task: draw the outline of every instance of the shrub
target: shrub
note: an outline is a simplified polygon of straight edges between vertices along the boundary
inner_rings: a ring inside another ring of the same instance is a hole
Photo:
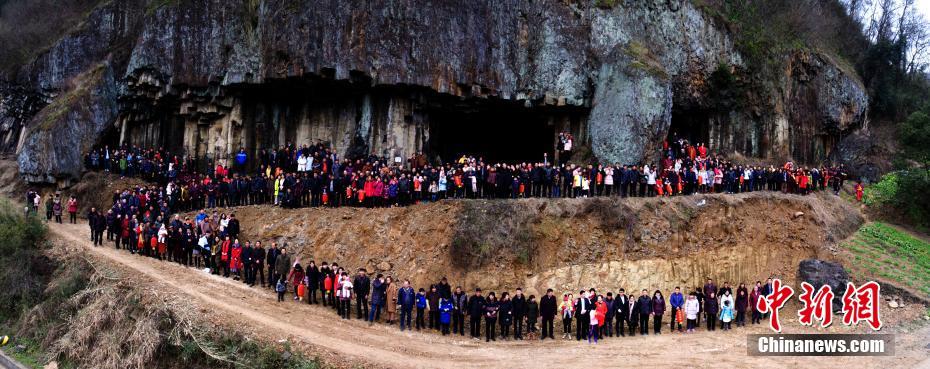
[[[40,251],[40,246],[44,239],[45,231],[45,225],[35,216],[27,216],[16,206],[7,201],[1,201],[0,206],[0,241],[0,265],[4,265],[0,270],[0,323],[6,323],[11,319],[16,318],[27,307],[36,303],[41,299],[44,286],[49,274],[48,263]]]

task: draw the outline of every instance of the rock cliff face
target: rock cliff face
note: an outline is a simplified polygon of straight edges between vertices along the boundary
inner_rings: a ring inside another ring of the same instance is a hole
[[[486,129],[543,131],[537,140],[552,153],[557,132],[569,131],[602,162],[634,163],[653,158],[671,128],[723,152],[809,162],[823,160],[838,138],[862,122],[868,101],[860,83],[824,57],[814,54],[791,55],[781,80],[771,81],[771,102],[719,112],[708,103],[708,78],[720,65],[744,71],[745,64],[727,34],[690,2],[679,0],[620,1],[614,8],[596,7],[593,2],[503,0],[491,1],[342,1],[178,1],[112,0],[96,8],[78,30],[62,39],[0,89],[0,133],[5,151],[17,150],[22,171],[30,181],[58,181],[72,179],[81,170],[78,158],[90,145],[123,143],[164,146],[178,151],[225,160],[241,147],[253,153],[278,145],[328,141],[342,154],[371,154],[402,157],[419,150],[449,156],[436,147]],[[75,80],[102,66],[106,72],[85,102],[103,104],[107,114],[50,115],[59,122],[47,125],[50,114],[38,111],[72,104],[56,101],[74,94]],[[50,157],[42,141],[76,138],[78,145],[63,145]],[[78,130],[87,136],[67,137]]]

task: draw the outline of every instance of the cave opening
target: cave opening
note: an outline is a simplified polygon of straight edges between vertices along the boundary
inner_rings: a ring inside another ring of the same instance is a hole
[[[486,163],[502,163],[543,162],[544,154],[548,155],[549,162],[553,162],[558,134],[561,124],[555,117],[560,113],[551,109],[539,108],[528,108],[517,102],[485,100],[471,104],[459,104],[445,103],[431,106],[428,110],[429,120],[429,138],[427,148],[429,157],[439,162],[448,162],[453,161],[464,155],[479,157],[484,159]]]
[[[667,138],[669,143],[672,144],[680,138],[687,140],[689,144],[696,145],[703,143],[708,146],[711,113],[708,110],[696,107],[692,108],[685,108],[675,107],[672,111],[671,122]]]

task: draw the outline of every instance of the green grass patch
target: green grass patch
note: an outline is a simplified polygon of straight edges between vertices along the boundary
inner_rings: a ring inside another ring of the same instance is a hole
[[[930,243],[882,222],[871,222],[861,227],[850,239],[843,243],[842,247],[852,254],[856,262],[853,268],[869,272],[867,276],[878,276],[917,290],[930,296]]]

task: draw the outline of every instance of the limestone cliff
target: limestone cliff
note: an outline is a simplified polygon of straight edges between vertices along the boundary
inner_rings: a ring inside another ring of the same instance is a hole
[[[79,157],[91,145],[125,143],[163,146],[224,161],[240,147],[252,152],[289,143],[328,141],[342,154],[402,156],[421,150],[440,156],[450,139],[446,125],[457,125],[456,134],[520,124],[520,130],[544,131],[541,148],[553,151],[556,131],[569,131],[602,162],[632,163],[653,158],[670,129],[687,131],[693,140],[706,142],[720,151],[751,156],[817,162],[824,159],[838,139],[862,122],[869,102],[856,76],[845,72],[828,58],[811,52],[785,56],[790,68],[768,85],[767,102],[720,111],[710,106],[708,79],[721,65],[736,71],[748,70],[728,34],[688,0],[619,1],[612,7],[596,6],[594,1],[461,0],[379,1],[202,0],[176,1],[114,0],[97,7],[80,26],[0,87],[0,131],[4,150],[18,152],[21,171],[29,181],[67,181],[80,172]],[[56,101],[74,94],[75,79],[103,65],[107,73],[90,102],[116,107],[114,113],[51,115],[37,111],[70,104]],[[57,142],[56,155],[48,157],[49,142]],[[500,120],[482,127],[485,118]]]

